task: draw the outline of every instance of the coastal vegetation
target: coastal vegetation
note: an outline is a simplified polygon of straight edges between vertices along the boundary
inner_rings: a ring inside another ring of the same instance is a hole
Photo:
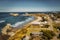
[[[53,38],[54,35],[55,37],[55,33],[53,31],[45,30],[41,30],[41,32],[43,32],[42,38],[46,40],[49,40]]]

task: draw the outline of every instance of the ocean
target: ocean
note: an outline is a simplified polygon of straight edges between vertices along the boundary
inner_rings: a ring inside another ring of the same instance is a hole
[[[3,13],[5,12],[1,13],[0,14],[0,32],[1,30],[1,29],[7,25],[9,22],[12,26],[13,27],[17,27],[28,23],[29,22],[30,22],[35,19],[33,16],[21,16],[22,14],[26,14],[24,12],[22,13],[17,13],[21,15],[14,17],[16,16],[12,16],[8,14],[11,14],[7,12]]]

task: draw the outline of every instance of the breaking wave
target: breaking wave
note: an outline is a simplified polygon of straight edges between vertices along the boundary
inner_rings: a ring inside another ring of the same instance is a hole
[[[5,21],[5,20],[1,20],[0,23],[6,22]]]
[[[16,22],[16,23],[11,26],[13,27],[20,27],[24,25],[25,24],[29,23],[30,21],[34,20],[34,17],[30,17],[25,20],[26,21]]]

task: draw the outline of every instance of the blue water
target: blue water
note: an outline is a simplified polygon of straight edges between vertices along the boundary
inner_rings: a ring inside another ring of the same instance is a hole
[[[17,22],[17,21],[20,22],[18,21],[23,21],[27,19],[28,18],[30,17],[28,16],[19,16],[15,17],[13,16],[9,16],[11,17],[7,17],[0,20],[5,20],[6,23],[10,23],[13,24]]]
[[[15,17],[8,14],[10,13],[0,13],[0,21],[4,20],[5,22],[0,23],[0,32],[1,30],[4,26],[6,26],[7,23],[10,23],[12,25],[17,22],[24,21],[28,18],[33,16],[17,16]],[[19,13],[20,15],[24,13]]]

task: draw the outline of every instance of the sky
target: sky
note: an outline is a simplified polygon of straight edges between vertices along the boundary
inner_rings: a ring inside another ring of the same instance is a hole
[[[0,12],[40,12],[53,11],[60,11],[60,0],[0,0]]]

